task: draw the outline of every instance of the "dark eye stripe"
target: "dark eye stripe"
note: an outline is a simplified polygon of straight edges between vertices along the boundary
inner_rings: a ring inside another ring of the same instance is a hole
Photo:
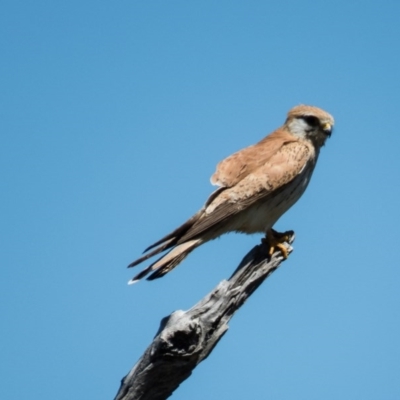
[[[304,116],[302,117],[309,126],[314,127],[318,126],[319,124],[319,119],[317,117],[311,116]]]

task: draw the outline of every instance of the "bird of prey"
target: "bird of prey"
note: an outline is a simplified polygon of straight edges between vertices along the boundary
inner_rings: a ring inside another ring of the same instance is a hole
[[[145,254],[127,267],[133,267],[155,255],[170,250],[129,281],[129,284],[135,283],[149,273],[153,273],[146,279],[152,280],[163,276],[174,268],[191,252],[200,245],[225,233],[236,232],[251,234],[259,232],[266,233],[266,240],[270,247],[270,255],[279,247],[286,258],[285,247],[281,244],[285,239],[284,235],[279,234],[271,228],[277,221],[304,193],[316,165],[320,149],[331,134],[334,123],[333,116],[319,108],[305,105],[298,105],[289,111],[285,122],[282,126],[256,144],[240,150],[219,163],[215,172],[211,178],[211,183],[220,187],[212,193],[202,208],[182,225],[146,249]]]

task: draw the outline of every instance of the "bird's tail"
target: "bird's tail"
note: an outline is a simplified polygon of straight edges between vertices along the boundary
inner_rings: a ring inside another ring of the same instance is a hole
[[[128,267],[133,267],[154,256],[167,250],[171,250],[138,274],[127,283],[131,284],[135,283],[151,272],[153,273],[146,279],[152,280],[163,276],[177,266],[190,252],[203,243],[216,237],[207,233],[210,229],[214,227],[215,223],[207,223],[207,217],[205,214],[205,208],[223,191],[227,189],[223,187],[213,192],[208,199],[203,207],[187,221],[172,232],[147,248],[144,252],[143,256],[129,264]]]
[[[203,209],[201,209],[188,220],[172,232],[150,246],[144,251],[146,254],[129,264],[128,268],[133,267],[152,257],[169,249],[171,250],[142,271],[129,281],[128,284],[132,284],[137,282],[148,274],[154,272],[146,279],[150,280],[161,277],[173,269],[193,250],[203,242],[203,240],[199,238],[189,238],[185,241],[184,237],[193,226],[201,217],[203,213]]]
[[[169,272],[174,268],[192,251],[201,244],[202,244],[203,240],[199,238],[197,239],[193,239],[183,243],[176,246],[163,256],[148,267],[143,270],[128,282],[128,284],[133,284],[137,282],[141,279],[148,274],[152,272],[152,274],[146,279],[151,280],[162,277]],[[140,259],[128,266],[132,266],[144,260]],[[147,256],[144,256],[143,259],[148,258]],[[154,252],[153,251],[149,256],[150,257],[153,252],[153,256]]]

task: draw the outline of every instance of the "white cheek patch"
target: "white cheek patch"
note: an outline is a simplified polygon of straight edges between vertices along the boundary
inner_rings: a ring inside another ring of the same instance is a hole
[[[291,133],[302,138],[306,136],[306,130],[310,128],[306,122],[303,119],[299,118],[294,118],[289,124],[289,128]]]

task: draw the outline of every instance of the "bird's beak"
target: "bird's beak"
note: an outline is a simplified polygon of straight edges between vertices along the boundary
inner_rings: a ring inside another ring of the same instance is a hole
[[[332,133],[332,125],[329,123],[326,123],[322,124],[322,129],[325,134],[330,137]]]

